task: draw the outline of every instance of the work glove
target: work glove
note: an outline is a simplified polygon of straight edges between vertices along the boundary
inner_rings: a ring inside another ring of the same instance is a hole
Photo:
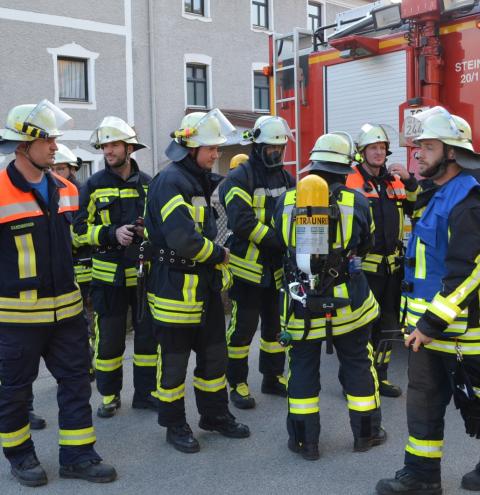
[[[465,424],[466,433],[472,437],[480,439],[480,398],[476,396],[472,383],[472,379],[476,381],[478,379],[475,374],[471,375],[473,370],[469,369],[468,365],[461,360],[457,360],[457,365],[453,374],[454,392],[454,399],[455,405],[460,412]]]

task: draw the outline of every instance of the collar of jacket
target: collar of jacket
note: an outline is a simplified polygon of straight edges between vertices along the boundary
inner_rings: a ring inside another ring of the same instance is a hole
[[[205,169],[200,168],[194,159],[193,159],[189,153],[182,161],[176,162],[199,180],[202,184],[207,183],[209,184],[208,196],[210,196],[219,184],[224,178],[224,177],[219,174],[210,171]]]
[[[139,179],[140,175],[140,170],[138,165],[134,158],[130,158],[130,163],[132,168],[131,175],[125,180],[118,174],[113,171],[111,166],[110,168],[105,159],[105,169],[107,173],[121,181],[126,182],[132,183],[137,183]]]
[[[389,173],[385,165],[382,166],[380,172],[378,176],[372,175],[364,168],[363,164],[359,164],[358,169],[361,174],[366,182],[371,181],[379,182],[383,180],[387,181],[391,181],[392,177]]]
[[[24,192],[29,192],[33,190],[31,185],[14,165],[15,161],[14,160],[7,166],[7,173],[9,178],[14,186]],[[45,174],[49,183],[49,190],[51,190],[53,184],[56,189],[67,187],[53,175],[48,170]]]

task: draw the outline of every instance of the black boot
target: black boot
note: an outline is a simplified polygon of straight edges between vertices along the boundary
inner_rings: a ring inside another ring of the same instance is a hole
[[[318,460],[320,456],[318,443],[302,443],[296,442],[293,438],[289,438],[288,443],[288,448],[293,452],[300,454],[304,459],[309,460]]]
[[[395,478],[391,479],[383,479],[378,482],[376,486],[377,494],[382,495],[441,495],[442,491],[441,482],[424,482],[414,477],[404,469],[396,472]]]
[[[231,438],[245,438],[250,436],[250,431],[248,426],[237,422],[231,413],[227,412],[227,415],[213,417],[201,416],[199,423],[199,427],[204,430],[211,431],[216,431],[225,436]]]
[[[190,427],[186,422],[182,425],[176,426],[171,426],[167,428],[167,433],[166,438],[167,442],[171,444],[175,449],[185,453],[194,453],[199,452],[200,446],[198,442],[194,437],[192,431]]]
[[[121,407],[121,403],[120,394],[112,396],[104,396],[102,403],[99,407],[97,411],[97,416],[103,418],[109,418],[115,416],[116,410]]]
[[[137,409],[147,409],[152,410],[158,412],[159,408],[159,400],[151,395],[144,397],[140,396],[136,391],[134,394],[132,404],[132,408]]]
[[[232,387],[230,393],[230,400],[237,408],[242,409],[251,409],[255,407],[255,400],[250,394],[248,386],[246,383],[239,383]]]
[[[29,416],[30,428],[33,430],[41,430],[45,428],[46,427],[46,423],[45,419],[40,416],[36,414],[35,414],[33,410],[29,411]]]
[[[359,437],[354,439],[354,452],[364,452],[368,451],[372,447],[384,444],[387,438],[387,434],[385,430],[380,426],[379,432],[375,435],[367,438],[363,437]]]
[[[283,397],[287,397],[286,378],[282,375],[274,376],[264,375],[261,388],[262,393],[271,395],[275,395]]]
[[[461,487],[467,490],[474,491],[480,491],[480,461],[474,470],[464,475],[461,482]]]
[[[379,385],[379,392],[381,396],[395,398],[399,397],[402,395],[402,391],[400,387],[391,383],[387,380],[382,380]]]
[[[11,465],[11,473],[21,485],[32,487],[46,485],[48,481],[46,473],[34,453],[32,452],[27,455],[19,464]]]
[[[115,469],[112,465],[105,464],[98,460],[89,460],[77,464],[60,466],[59,473],[60,477],[65,478],[69,478],[82,479],[90,482],[99,483],[108,483],[113,481],[118,477]]]

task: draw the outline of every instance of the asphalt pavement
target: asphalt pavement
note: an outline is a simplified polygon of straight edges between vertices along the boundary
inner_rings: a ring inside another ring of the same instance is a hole
[[[391,477],[403,464],[403,451],[407,435],[404,393],[399,399],[382,399],[383,425],[388,434],[387,442],[364,453],[352,453],[353,442],[346,405],[337,379],[338,363],[336,356],[322,355],[322,371],[320,457],[319,461],[307,461],[287,449],[286,414],[286,399],[260,394],[261,377],[258,371],[258,333],[251,351],[249,385],[258,405],[254,410],[243,411],[230,407],[238,420],[249,425],[252,437],[245,439],[230,439],[199,429],[191,377],[195,359],[191,355],[186,397],[187,418],[202,448],[198,454],[182,454],[165,442],[165,429],[158,426],[154,411],[133,410],[130,406],[133,394],[132,375],[133,340],[129,335],[124,370],[124,388],[122,392],[122,407],[115,417],[108,419],[94,418],[97,435],[96,448],[105,461],[115,465],[119,475],[118,480],[112,484],[98,485],[79,480],[59,479],[58,469],[56,383],[43,366],[35,385],[35,411],[46,418],[48,425],[45,430],[32,432],[37,454],[48,474],[50,484],[35,489],[22,487],[13,479],[6,460],[0,461],[0,495],[31,494],[33,490],[40,495],[88,494],[96,495],[164,494],[175,495],[258,494],[373,495],[376,482],[382,477]],[[448,407],[442,478],[444,494],[469,494],[460,488],[461,476],[475,466],[480,456],[479,442],[466,436],[460,415],[452,404]],[[407,351],[400,345],[394,349],[389,380],[406,388]],[[101,399],[93,385],[92,406],[95,412]]]

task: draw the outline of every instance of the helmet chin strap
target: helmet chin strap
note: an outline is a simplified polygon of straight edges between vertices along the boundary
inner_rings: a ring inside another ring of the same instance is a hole
[[[29,141],[27,144],[26,142],[26,147],[25,151],[21,150],[18,151],[35,167],[35,168],[44,173],[45,173],[49,166],[42,166],[33,161],[33,160],[29,154],[29,151],[31,143]]]

